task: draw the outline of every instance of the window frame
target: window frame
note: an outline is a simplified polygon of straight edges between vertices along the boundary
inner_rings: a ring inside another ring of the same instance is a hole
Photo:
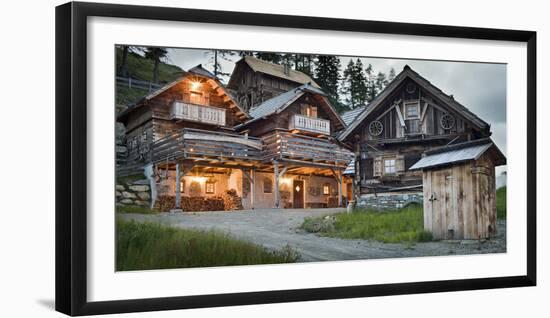
[[[415,101],[416,102],[405,102],[404,105],[404,114],[405,120],[415,120],[420,119],[420,103]],[[409,115],[408,111],[407,111],[409,107],[414,107],[416,110],[416,115],[412,116]]]
[[[205,184],[205,194],[215,194],[216,190],[215,186],[215,182],[211,181],[206,181]],[[212,187],[211,192],[209,189],[210,184]]]
[[[331,189],[331,188],[329,183],[325,183],[323,186],[323,195],[330,195]]]
[[[384,158],[383,161],[383,174],[386,175],[393,175],[397,173],[397,169],[396,162],[397,162],[396,158]],[[387,162],[393,162],[393,164],[392,165],[388,165]],[[393,171],[388,171],[388,168],[393,168]]]

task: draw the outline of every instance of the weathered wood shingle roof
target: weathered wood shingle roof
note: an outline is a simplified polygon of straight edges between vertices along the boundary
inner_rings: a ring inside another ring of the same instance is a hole
[[[344,112],[341,116],[342,119],[346,125],[346,126],[352,123],[355,118],[363,111],[369,106],[365,105],[357,107],[354,109]]]
[[[314,82],[312,78],[306,74],[297,70],[289,69],[287,74],[283,65],[276,64],[272,63],[250,56],[246,56],[236,63],[245,62],[254,72],[258,72],[281,78],[294,82],[301,84],[305,84],[309,83],[316,88],[320,88],[318,84]]]

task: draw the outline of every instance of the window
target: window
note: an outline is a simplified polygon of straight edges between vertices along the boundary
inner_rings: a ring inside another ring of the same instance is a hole
[[[326,183],[328,184],[324,184],[323,189],[323,194],[325,195],[329,195],[330,193],[330,184]]]
[[[272,193],[272,186],[273,186],[272,182],[270,178],[264,178],[263,183],[263,192],[266,193]]]
[[[416,103],[406,103],[405,106],[405,119],[416,119],[420,117],[419,114],[419,104],[415,102]]]
[[[185,180],[181,180],[180,183],[180,193],[184,193],[185,191]]]
[[[190,102],[191,104],[202,105],[203,103],[203,94],[199,92],[192,92],[194,91],[190,92]]]
[[[215,183],[210,181],[207,181],[205,184],[205,190],[206,194],[211,194],[215,193]]]
[[[317,107],[306,104],[301,104],[301,115],[307,116],[316,118],[318,115]]]
[[[394,174],[396,171],[396,166],[395,164],[396,160],[394,159],[385,159],[384,162],[384,173],[387,174]]]

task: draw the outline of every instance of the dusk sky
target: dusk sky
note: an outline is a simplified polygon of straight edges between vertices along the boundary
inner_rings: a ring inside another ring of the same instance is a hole
[[[503,153],[507,155],[506,136],[506,64],[501,64],[415,60],[362,57],[362,62],[366,67],[369,63],[373,66],[375,73],[380,71],[387,74],[393,66],[397,75],[407,63],[414,70],[449,95],[453,94],[455,99],[485,121],[491,124],[492,138]],[[168,63],[174,64],[186,70],[200,64],[212,71],[212,66],[209,60],[208,50],[196,49],[169,49]],[[235,62],[239,60],[240,56],[236,55],[228,61],[221,60],[223,72],[231,73]],[[350,57],[341,57],[342,69],[346,66],[349,61]],[[506,166],[497,168],[497,175],[502,171],[506,170]]]

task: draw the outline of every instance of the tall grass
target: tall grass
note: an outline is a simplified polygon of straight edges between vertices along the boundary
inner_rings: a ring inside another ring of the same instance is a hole
[[[118,271],[199,267],[237,265],[289,263],[296,262],[299,256],[294,250],[289,247],[276,251],[272,251],[260,246],[233,238],[227,234],[219,232],[182,229],[167,227],[157,223],[140,223],[133,221],[125,221],[118,219],[116,226],[116,267]]]
[[[378,212],[366,210],[358,210],[350,214],[342,213],[327,217],[313,218],[306,218],[301,227],[309,232],[316,232],[321,235],[349,239],[370,239],[386,243],[413,242],[432,241],[432,234],[423,230],[423,208],[419,205],[412,205],[395,211],[387,212]]]
[[[497,215],[497,219],[506,219],[506,215],[507,211],[506,209],[507,195],[507,191],[506,187],[502,187],[496,190],[496,203]]]

